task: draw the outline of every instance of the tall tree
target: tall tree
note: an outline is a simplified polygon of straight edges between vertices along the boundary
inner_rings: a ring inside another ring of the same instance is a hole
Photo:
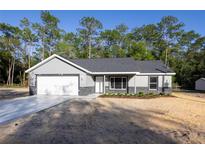
[[[20,82],[24,85],[25,85],[26,77],[25,70],[31,67],[31,55],[33,51],[33,48],[37,40],[37,36],[32,32],[32,23],[30,23],[30,22],[27,18],[23,18],[20,22],[21,34],[21,42],[23,47],[22,47],[23,49],[21,53],[22,54],[23,68],[25,68],[21,71],[23,72],[20,72],[22,76],[22,81]]]
[[[92,42],[94,38],[95,38],[98,33],[98,30],[103,28],[102,23],[98,20],[93,17],[83,17],[80,21],[80,25],[83,27],[78,29],[78,30],[80,34],[85,40],[86,44],[88,44],[88,58],[91,58],[92,57],[91,53],[92,47]]]
[[[70,58],[75,58],[77,53],[76,52],[77,47],[75,46],[76,42],[76,37],[73,33],[69,33],[63,32],[65,33],[61,35],[61,39],[56,45],[56,53],[65,57]]]
[[[36,32],[39,40],[40,45],[39,50],[41,53],[41,60],[44,60],[46,54],[49,56],[54,52],[56,45],[58,42],[60,38],[60,35],[61,31],[58,26],[59,20],[58,18],[52,15],[51,14],[49,11],[42,11],[41,13],[41,17],[42,23],[35,23],[33,24],[33,28]]]
[[[29,59],[24,61],[28,61],[28,68],[30,68],[31,64],[31,59],[32,49],[34,45],[37,40],[37,37],[34,33],[33,35],[32,29],[31,25],[32,27],[32,25],[28,19],[27,18],[23,18],[20,22],[20,27],[22,28],[21,31],[21,38],[23,42],[22,42],[24,45],[24,52],[25,58],[26,60],[28,56],[28,58]]]
[[[175,52],[177,47],[177,42],[180,37],[181,36],[183,31],[182,28],[184,25],[184,23],[180,22],[176,17],[170,16],[166,16],[161,19],[161,20],[157,25],[158,31],[160,36],[158,42],[159,46],[158,46],[160,50],[162,50],[162,57],[164,57],[165,64],[168,65],[168,56],[171,52]]]
[[[13,85],[14,77],[15,66],[16,56],[17,53],[20,49],[20,38],[19,40],[20,29],[17,27],[12,26],[8,24],[2,23],[0,23],[0,31],[2,34],[0,40],[0,42],[1,52],[5,52],[5,54],[4,54],[8,59],[7,76],[8,76],[7,81],[7,85]]]
[[[126,45],[127,33],[128,27],[126,25],[122,24],[116,26],[116,28],[112,30],[106,30],[101,32],[100,37],[102,41],[102,43],[105,48],[104,47],[105,53],[106,53],[108,57],[124,57],[126,56],[127,44]]]

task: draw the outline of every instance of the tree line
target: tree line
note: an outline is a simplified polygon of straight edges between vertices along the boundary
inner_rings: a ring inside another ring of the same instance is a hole
[[[184,88],[193,89],[195,80],[201,77],[205,77],[205,37],[199,34],[193,30],[189,31],[185,31],[185,24],[179,21],[176,17],[170,16],[165,16],[157,23],[149,24],[134,28],[135,29],[129,29],[125,24],[121,24],[112,29],[103,29],[103,24],[98,20],[93,17],[83,17],[79,22],[79,27],[76,28],[76,32],[67,32],[59,27],[60,20],[48,11],[42,11],[40,17],[41,21],[37,23],[32,23],[28,18],[23,18],[20,22],[19,26],[15,26],[5,23],[0,23],[0,83],[9,85],[18,84],[26,86],[27,82],[27,77],[24,71],[27,69],[55,53],[68,58],[90,58],[113,57],[132,57],[137,60],[161,60],[175,71],[176,75],[174,81]]]

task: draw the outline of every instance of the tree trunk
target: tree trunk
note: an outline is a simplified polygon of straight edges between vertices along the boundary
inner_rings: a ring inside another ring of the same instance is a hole
[[[29,45],[28,58],[28,68],[30,68],[31,64],[30,54],[31,50],[31,44]]]
[[[10,83],[11,79],[11,71],[12,65],[11,64],[11,60],[9,60],[9,65],[8,72],[7,85],[10,85],[11,81]]]
[[[90,60],[91,56],[91,37],[89,37],[89,50],[88,57]]]
[[[42,40],[42,45],[43,49],[42,50],[42,54],[41,57],[42,55],[41,60],[42,62],[44,60],[45,52],[45,44],[44,39],[44,35],[43,33]]]
[[[166,47],[165,54],[165,64],[167,67],[167,62],[168,56],[167,58],[168,54],[168,49]]]
[[[15,56],[12,63],[12,72],[11,85],[13,86],[14,77],[15,65]]]
[[[22,74],[20,70],[19,74],[20,78],[20,84],[22,87]]]
[[[25,83],[26,79],[24,78],[26,78],[25,71],[23,73],[23,84],[25,87]]]

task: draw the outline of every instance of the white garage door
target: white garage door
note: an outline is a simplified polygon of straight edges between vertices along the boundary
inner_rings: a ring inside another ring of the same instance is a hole
[[[37,94],[55,95],[78,95],[78,76],[37,76]]]

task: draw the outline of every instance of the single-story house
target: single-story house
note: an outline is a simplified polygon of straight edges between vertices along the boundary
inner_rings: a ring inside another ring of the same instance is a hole
[[[195,82],[195,90],[205,90],[205,78],[201,78],[197,80]]]
[[[169,93],[172,91],[172,76],[176,74],[169,68],[165,66],[162,62],[157,60],[147,61],[137,61],[131,58],[106,58],[84,59],[67,59],[55,54],[46,59],[27,70],[26,69],[26,73],[29,73],[29,84],[30,94],[62,95],[86,95],[96,93],[107,93],[111,92],[116,93],[135,93],[142,92],[146,93],[150,92],[154,93],[158,93],[162,92]]]

